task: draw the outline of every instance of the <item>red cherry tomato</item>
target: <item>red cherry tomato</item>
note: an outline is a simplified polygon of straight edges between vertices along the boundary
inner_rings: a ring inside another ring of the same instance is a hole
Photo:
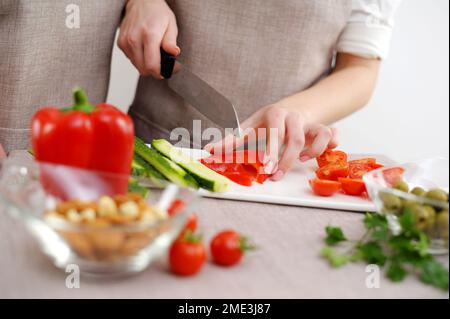
[[[360,179],[340,178],[339,181],[341,183],[342,189],[343,192],[348,195],[355,196],[362,196],[366,191],[366,187],[365,183],[361,180]]]
[[[316,195],[326,197],[330,197],[332,196],[341,190],[341,184],[338,182],[325,180],[315,179],[309,181],[311,187],[313,191]]]
[[[254,246],[250,245],[247,238],[242,236],[238,233],[232,230],[226,230],[217,234],[212,240],[210,244],[210,247],[213,260],[216,264],[223,266],[231,266],[236,264],[240,261],[242,257],[245,252],[254,248]]]
[[[193,232],[197,231],[198,221],[197,215],[193,213],[188,218],[184,227],[184,231],[188,231],[189,230]]]
[[[348,156],[345,152],[336,150],[326,150],[322,155],[317,158],[317,162],[320,168],[328,165],[332,163],[341,162],[347,162]]]
[[[349,164],[346,162],[335,162],[319,168],[316,174],[319,179],[334,181],[336,181],[340,178],[347,177],[349,174]]]
[[[188,231],[181,237],[174,242],[169,252],[169,260],[171,271],[176,274],[182,276],[189,276],[199,272],[205,263],[207,256],[205,247],[201,241],[201,237],[193,234],[192,232]]]
[[[401,167],[393,167],[395,168],[390,168],[383,171],[383,175],[385,180],[388,184],[392,186],[393,185],[397,182],[403,179],[403,175],[405,171],[405,169]]]

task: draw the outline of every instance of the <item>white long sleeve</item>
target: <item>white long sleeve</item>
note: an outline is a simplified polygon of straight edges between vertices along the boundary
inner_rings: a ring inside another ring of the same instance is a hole
[[[347,24],[338,42],[337,51],[354,54],[366,58],[376,58],[385,59],[388,55],[394,22],[394,15],[402,0],[352,0],[352,12]]]

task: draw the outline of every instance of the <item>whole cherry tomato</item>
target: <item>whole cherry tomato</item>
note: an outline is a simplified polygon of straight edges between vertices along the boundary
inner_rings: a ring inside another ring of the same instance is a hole
[[[213,260],[216,264],[223,266],[231,266],[237,264],[241,259],[243,255],[246,251],[251,250],[255,248],[255,246],[249,243],[249,239],[233,230],[224,230],[216,235],[212,240],[210,244],[210,247]]]
[[[189,230],[174,242],[169,252],[169,260],[171,271],[176,274],[182,276],[188,276],[193,275],[199,272],[205,263],[207,257],[207,253],[204,245],[203,245],[201,236],[196,235]]]

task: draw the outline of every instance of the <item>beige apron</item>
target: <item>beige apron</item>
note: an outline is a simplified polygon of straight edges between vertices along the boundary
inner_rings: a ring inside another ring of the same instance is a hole
[[[72,104],[71,91],[76,85],[86,89],[92,102],[98,103],[105,100],[109,79],[111,54],[115,33],[120,21],[122,10],[127,0],[0,0],[0,143],[8,150],[29,148],[29,133],[30,119],[38,107],[46,105],[67,106]],[[71,4],[78,5],[80,12],[80,28],[67,28],[66,18],[75,11],[66,12],[66,7]]]
[[[301,91],[311,86],[330,71],[336,44],[351,12],[351,0],[173,0],[168,2],[177,16],[179,31],[179,45],[182,49],[180,60],[184,65],[230,99],[236,107],[241,121],[247,118],[261,107],[271,104],[285,97]],[[168,88],[166,83],[148,77],[140,79],[135,99],[131,107],[130,112],[134,119],[137,135],[148,141],[154,138],[168,138],[172,129],[179,127],[185,127],[192,131],[193,119],[202,120],[202,129],[206,128],[212,124]]]

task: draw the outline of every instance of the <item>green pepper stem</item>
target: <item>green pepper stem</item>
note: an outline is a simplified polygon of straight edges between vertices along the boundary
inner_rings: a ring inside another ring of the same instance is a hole
[[[74,91],[74,99],[75,103],[72,109],[74,110],[81,111],[86,113],[90,113],[94,110],[94,106],[92,106],[89,102],[86,92],[82,89],[77,87]]]

